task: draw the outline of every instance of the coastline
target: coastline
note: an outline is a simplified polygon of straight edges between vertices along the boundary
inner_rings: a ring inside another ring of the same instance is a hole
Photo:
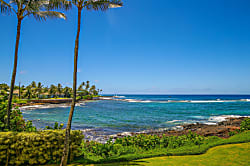
[[[148,100],[144,100],[128,99],[124,97],[126,96],[99,96],[101,97],[96,97],[90,100],[77,100],[77,102],[76,106],[79,106],[84,105],[84,102],[91,102],[101,100],[121,101],[125,102],[138,103],[150,103],[154,102],[161,103],[214,103],[233,102],[250,102],[250,99],[229,100],[223,100],[219,99],[213,100],[168,100],[160,101]],[[35,100],[31,100],[24,104],[16,104],[14,105],[18,107],[21,109],[41,109],[61,107],[69,107],[71,103],[72,99],[33,99]]]
[[[200,135],[207,136],[218,136],[224,138],[228,138],[230,133],[240,129],[240,125],[241,121],[245,119],[247,116],[225,115],[214,116],[210,117],[206,123],[197,123],[199,122],[186,124],[185,123],[177,125],[177,124],[173,127],[156,129],[134,132],[126,131],[128,132],[116,133],[115,134],[109,133],[105,133],[105,128],[87,128],[83,129],[77,128],[82,131],[86,139],[100,142],[104,143],[111,137],[115,138],[114,139],[127,136],[131,136],[141,134],[161,135],[164,134],[169,136],[172,135],[176,136],[186,134],[190,131],[194,132]],[[70,107],[70,102],[66,103],[55,104],[47,103],[28,103],[24,106],[21,106],[19,110],[49,109],[47,108],[61,108]],[[90,100],[81,100],[77,102],[76,106],[84,107],[86,102],[94,102],[100,100],[114,100],[123,101],[125,100],[120,98],[108,97],[99,97],[98,99]],[[179,120],[169,121],[169,123],[173,123]],[[132,101],[129,99],[124,101]],[[55,100],[61,100],[59,99],[52,99]]]
[[[14,105],[16,106],[21,110],[29,110],[40,109],[57,108],[61,108],[70,107],[71,103],[72,100],[56,99],[44,99],[42,100],[36,100],[36,102],[33,100],[25,104],[18,105]],[[97,101],[94,99],[92,100],[78,100],[76,104],[76,106],[84,106],[85,101],[86,102],[90,102]]]
[[[91,129],[87,129],[81,130],[85,136],[85,139],[89,141],[96,141],[102,143],[106,143],[111,137],[114,139],[120,138],[128,136],[135,136],[140,134],[151,135],[155,135],[162,136],[160,135],[173,136],[179,136],[184,135],[189,133],[190,131],[199,135],[206,136],[217,136],[223,138],[228,138],[230,137],[230,133],[235,132],[240,129],[240,125],[243,120],[247,118],[250,118],[249,116],[225,116],[225,119],[213,124],[194,123],[190,124],[185,124],[168,128],[159,129],[153,130],[148,130],[137,132],[125,132],[109,135],[98,135],[98,134],[95,130]]]

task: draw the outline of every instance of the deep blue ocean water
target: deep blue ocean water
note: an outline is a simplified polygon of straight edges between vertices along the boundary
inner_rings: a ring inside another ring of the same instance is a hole
[[[188,123],[193,123],[197,122],[204,123],[208,123],[220,121],[225,115],[250,116],[250,95],[119,95],[121,99],[126,99],[126,101],[102,100],[91,102],[87,102],[82,106],[77,106],[74,114],[72,128],[75,129],[91,129],[98,134],[108,135],[125,132],[135,132],[147,130],[166,128]],[[30,110],[22,110],[25,120],[32,120],[38,128],[43,128],[47,125],[51,125],[55,122],[63,123],[66,124],[70,107],[62,108],[57,108],[40,109]]]

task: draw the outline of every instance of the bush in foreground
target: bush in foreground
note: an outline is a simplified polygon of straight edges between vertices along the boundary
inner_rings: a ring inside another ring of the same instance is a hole
[[[51,162],[57,162],[61,160],[64,144],[65,134],[65,130],[45,130],[47,131],[31,132],[0,132],[0,165],[4,165],[7,163],[10,165],[38,165],[45,164]],[[77,157],[79,157],[80,152],[79,147],[82,141],[83,137],[82,133],[79,131],[72,131],[71,133],[70,142],[71,140],[69,159],[71,161]]]

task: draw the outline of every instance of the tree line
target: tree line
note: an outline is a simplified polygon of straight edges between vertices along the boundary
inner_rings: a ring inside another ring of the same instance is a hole
[[[20,86],[15,85],[14,88],[13,94],[15,98],[24,99],[39,99],[60,98],[72,98],[73,93],[73,89],[72,88],[67,86],[63,87],[61,83],[55,84],[57,85],[52,84],[49,86],[44,86],[41,82],[35,83],[37,82],[33,81],[28,85],[27,86],[23,85],[18,85]],[[102,90],[103,89],[97,89],[95,85],[91,85],[89,80],[85,82],[82,82],[77,89],[77,95],[78,99],[84,99],[85,96],[95,96],[99,95]],[[0,85],[0,95],[6,95],[10,92],[10,88],[7,84],[3,83],[1,84]]]

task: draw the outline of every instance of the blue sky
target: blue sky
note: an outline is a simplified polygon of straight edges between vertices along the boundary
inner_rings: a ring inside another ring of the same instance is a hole
[[[250,94],[250,0],[158,0],[124,0],[124,8],[114,9],[104,12],[84,11],[80,42],[78,82],[89,80],[106,93],[145,94]],[[18,67],[17,82],[21,81],[25,85],[34,80],[40,81],[46,85],[59,82],[68,86],[72,86],[73,54],[76,25],[76,10],[74,9],[66,13],[68,17],[67,21],[61,20],[49,20],[45,22],[38,22],[31,18],[26,18],[23,22]],[[13,64],[14,48],[17,22],[15,16],[5,16],[0,14],[0,82],[9,83]]]

